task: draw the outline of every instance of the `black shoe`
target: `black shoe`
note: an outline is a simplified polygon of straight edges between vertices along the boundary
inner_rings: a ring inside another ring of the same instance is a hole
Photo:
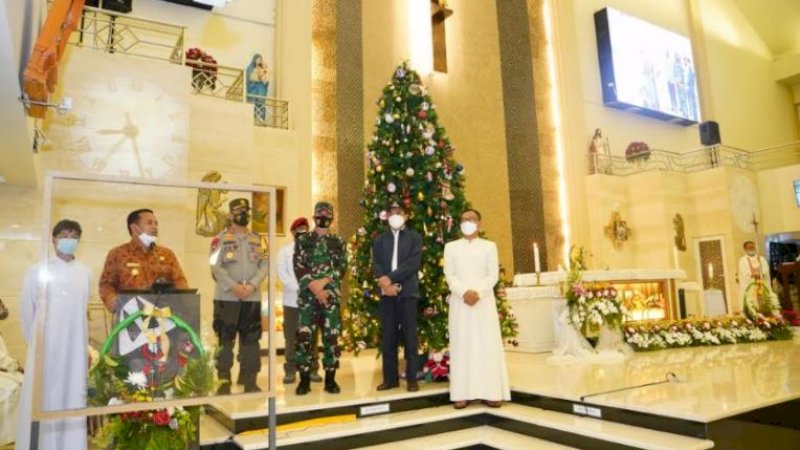
[[[230,383],[227,379],[223,384],[220,385],[216,393],[216,395],[230,395],[231,393],[231,387]]]
[[[249,383],[244,385],[244,391],[245,393],[249,393],[262,392],[262,389],[255,383]]]
[[[300,381],[297,386],[295,391],[296,395],[307,395],[310,391],[310,381],[309,374],[301,372],[300,375]]]
[[[340,389],[339,385],[335,382],[335,376],[336,370],[329,370],[331,371],[326,371],[325,376],[325,385],[324,390],[329,393],[336,394],[340,393]]]
[[[407,391],[410,392],[415,392],[419,391],[419,386],[417,380],[407,381]]]
[[[383,383],[377,386],[377,391],[383,391],[399,387],[399,382],[390,383],[386,382]]]

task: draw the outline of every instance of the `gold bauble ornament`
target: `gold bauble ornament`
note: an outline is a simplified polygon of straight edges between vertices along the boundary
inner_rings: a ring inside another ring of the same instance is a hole
[[[439,262],[439,266],[442,267],[444,266],[444,258],[440,258]]]
[[[376,166],[375,170],[380,173],[383,170],[382,165],[377,165],[379,166]]]
[[[417,196],[417,198],[419,201],[423,201],[425,198],[425,196],[423,192],[419,192]]]

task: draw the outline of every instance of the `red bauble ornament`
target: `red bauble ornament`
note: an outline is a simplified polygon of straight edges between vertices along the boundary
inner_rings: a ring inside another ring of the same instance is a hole
[[[425,111],[421,111],[418,113],[418,117],[423,119],[426,118],[427,114],[427,112]]]

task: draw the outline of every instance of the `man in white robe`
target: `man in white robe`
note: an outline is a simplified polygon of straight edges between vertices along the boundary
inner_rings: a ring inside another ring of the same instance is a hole
[[[755,281],[759,281],[763,282],[766,288],[771,289],[771,283],[768,263],[764,257],[757,254],[754,241],[746,241],[743,245],[745,255],[740,258],[738,265],[738,271],[737,275],[739,288],[739,299],[741,311],[745,313],[745,293],[748,286]]]
[[[16,450],[26,450],[30,448],[34,372],[38,346],[37,325],[44,318],[43,348],[41,354],[41,380],[40,403],[42,411],[56,411],[86,407],[87,379],[87,348],[88,342],[87,309],[92,287],[92,276],[90,268],[75,260],[74,256],[81,234],[79,223],[69,220],[62,220],[53,229],[53,242],[56,257],[48,259],[47,264],[41,263],[34,266],[27,272],[20,297],[20,323],[28,348],[22,398],[17,433]],[[86,417],[41,421],[38,438],[40,450],[85,450],[87,446]],[[46,294],[42,303],[38,302],[39,281],[42,277],[46,282]]]
[[[499,407],[502,400],[510,400],[510,391],[500,326],[494,293],[494,287],[498,280],[499,270],[497,249],[495,243],[479,238],[481,217],[479,211],[468,209],[461,214],[460,226],[463,238],[446,244],[444,252],[444,273],[450,290],[449,305],[450,399],[457,410],[466,407],[471,400],[483,400],[488,406]]]

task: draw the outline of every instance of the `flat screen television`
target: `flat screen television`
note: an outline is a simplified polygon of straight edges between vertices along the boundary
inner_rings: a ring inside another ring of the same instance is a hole
[[[605,8],[594,14],[604,105],[687,126],[698,123],[701,117],[695,71],[690,39],[612,8]]]

